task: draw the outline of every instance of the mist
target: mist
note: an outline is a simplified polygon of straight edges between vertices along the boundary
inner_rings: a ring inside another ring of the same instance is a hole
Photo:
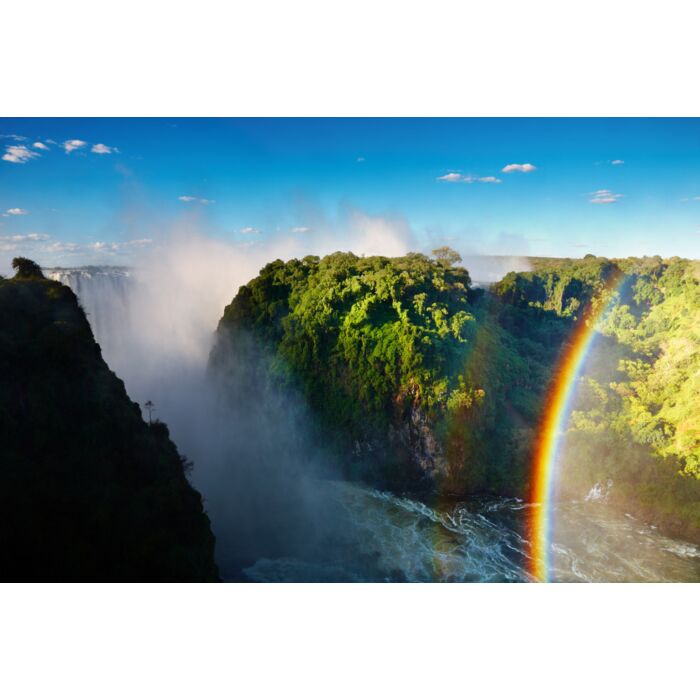
[[[499,256],[464,253],[461,264],[469,271],[472,283],[477,286],[488,286],[500,280],[509,272],[526,272],[532,269],[530,263],[526,257],[505,255]]]
[[[218,374],[206,371],[218,321],[242,284],[249,282],[268,261],[347,250],[360,254],[402,255],[414,247],[413,235],[404,221],[370,216],[354,211],[327,237],[313,231],[242,244],[228,243],[200,233],[196,228],[181,224],[157,239],[153,248],[139,250],[125,274],[107,278],[94,270],[87,284],[58,271],[51,275],[69,283],[78,293],[109,366],[123,379],[130,397],[142,406],[149,400],[156,406],[152,417],[166,423],[180,452],[194,463],[190,479],[203,496],[217,541],[217,558],[224,580],[237,580],[244,569],[259,560],[282,558],[323,560],[332,551],[335,566],[342,566],[342,541],[353,526],[342,509],[335,508],[324,491],[323,480],[340,476],[332,459],[312,437],[303,396],[283,392],[267,381],[251,386],[248,380],[248,358],[261,352],[249,338],[243,355],[240,344],[218,355],[226,359]]]

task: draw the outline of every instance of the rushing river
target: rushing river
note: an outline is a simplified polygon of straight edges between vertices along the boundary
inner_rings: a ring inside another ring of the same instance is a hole
[[[317,549],[317,558],[303,559],[290,557],[262,558],[243,569],[244,577],[252,581],[358,581],[459,582],[519,582],[532,580],[527,571],[529,544],[522,534],[530,505],[514,499],[482,498],[430,507],[418,501],[357,485],[340,482],[326,482],[323,488],[339,514],[344,527],[334,529],[324,547]],[[700,548],[662,535],[628,515],[614,514],[603,502],[565,503],[557,507],[554,549],[554,580],[567,582],[628,581],[700,581]]]

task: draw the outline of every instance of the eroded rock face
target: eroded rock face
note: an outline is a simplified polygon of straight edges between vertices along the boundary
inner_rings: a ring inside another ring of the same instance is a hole
[[[420,401],[421,397],[419,384],[411,382],[407,390],[399,394],[396,399],[398,419],[389,429],[389,443],[393,450],[405,453],[413,466],[426,477],[432,480],[439,476],[447,475],[447,462],[442,448],[434,432],[432,424],[422,407]]]

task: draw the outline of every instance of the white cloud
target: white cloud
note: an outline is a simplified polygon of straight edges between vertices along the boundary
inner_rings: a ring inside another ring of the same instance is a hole
[[[11,208],[7,209],[3,216],[20,216],[30,214],[27,210],[19,208]]]
[[[306,233],[312,230],[308,227],[304,226],[297,226],[299,227],[294,227],[291,229],[292,233]]]
[[[183,195],[178,197],[179,200],[186,203],[190,203],[194,202],[198,203],[202,205],[209,205],[215,203],[215,200],[205,199],[187,195]]]
[[[244,227],[238,230],[242,234],[259,234],[260,230],[256,228],[248,226],[249,227]]]
[[[63,142],[63,147],[66,153],[68,154],[75,150],[78,150],[87,146],[87,142],[77,139],[73,139],[71,140],[67,140]]]
[[[75,252],[80,250],[80,246],[77,243],[57,241],[46,247],[46,251],[51,252]]]
[[[456,182],[461,181],[463,177],[460,173],[451,172],[437,178],[440,181],[452,182]]]
[[[28,234],[16,234],[16,235],[0,237],[0,240],[13,241],[13,242],[32,241],[42,241],[47,240],[51,237],[46,234],[34,233],[30,233]]]
[[[365,157],[361,156],[359,158],[358,156],[356,160],[358,163],[366,161],[365,160]]]
[[[122,249],[132,247],[141,247],[153,243],[152,239],[145,238],[143,239],[137,239],[119,242],[109,242],[99,241],[85,246],[90,250],[106,252],[115,252]]]
[[[92,146],[91,152],[98,154],[110,154],[116,151],[115,147],[110,147],[106,145],[101,143],[97,143]]]
[[[48,146],[41,142],[38,141],[33,143],[33,148],[35,148],[39,150],[49,150]]]
[[[594,204],[608,204],[615,203],[625,195],[614,193],[608,189],[601,189],[591,193],[592,197],[589,201]]]
[[[439,181],[452,182],[462,182],[470,184],[478,182],[485,183],[497,184],[503,181],[493,176],[489,176],[481,177],[469,175],[464,175],[455,172],[451,172],[437,178]]]
[[[611,161],[611,164],[615,166],[622,165],[623,165],[625,161],[620,159],[616,159]]]
[[[518,172],[528,173],[536,170],[536,166],[532,164],[528,163],[521,164],[513,163],[505,166],[502,170],[503,173]]]
[[[116,244],[109,244],[103,241],[99,241],[88,245],[87,247],[92,249],[96,251],[101,251],[107,249],[115,249],[117,248]]]
[[[145,250],[154,241],[149,238],[135,239],[115,242],[103,241],[81,243],[58,240],[51,240],[51,236],[44,233],[33,232],[31,233],[0,236],[0,252],[13,251],[23,251],[30,257],[35,256],[43,258],[52,256],[56,258],[69,257],[73,259],[81,258],[87,261],[93,260],[98,263],[106,257],[122,256],[127,259],[141,251]]]
[[[2,160],[9,162],[20,164],[25,163],[34,158],[38,158],[40,154],[33,151],[24,146],[6,146],[6,153],[2,156]]]

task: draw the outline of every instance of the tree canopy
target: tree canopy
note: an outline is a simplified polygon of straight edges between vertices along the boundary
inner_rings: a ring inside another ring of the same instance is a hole
[[[44,277],[41,267],[33,261],[24,257],[15,257],[12,261],[12,268],[16,271],[14,276],[18,279],[27,279],[36,278],[43,279]]]

